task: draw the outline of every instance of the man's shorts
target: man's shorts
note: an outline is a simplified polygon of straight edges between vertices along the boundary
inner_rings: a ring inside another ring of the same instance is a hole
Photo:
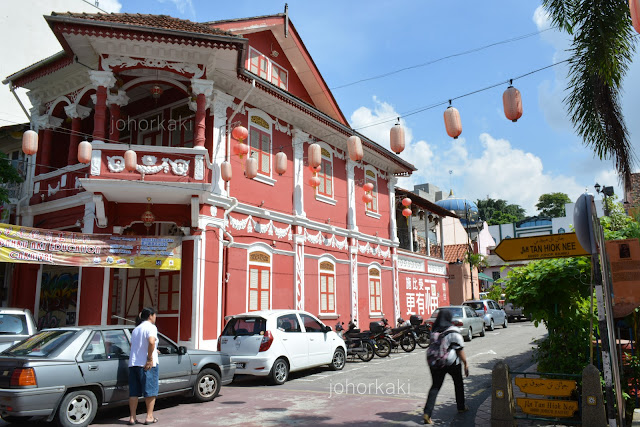
[[[153,397],[158,395],[159,383],[158,373],[159,373],[158,364],[156,366],[146,371],[145,371],[143,367],[133,366],[135,367],[129,367],[129,397]]]

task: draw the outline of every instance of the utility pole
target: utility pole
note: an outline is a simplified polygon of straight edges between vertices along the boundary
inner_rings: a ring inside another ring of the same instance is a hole
[[[475,294],[473,282],[473,267],[471,261],[472,247],[471,247],[469,231],[469,211],[470,207],[467,206],[467,202],[465,198],[465,208],[466,230],[467,234],[468,246],[467,260],[469,264],[470,273],[470,277],[472,296],[472,300],[475,300]]]

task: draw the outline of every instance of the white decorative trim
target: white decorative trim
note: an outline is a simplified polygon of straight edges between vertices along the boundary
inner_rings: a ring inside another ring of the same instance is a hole
[[[72,104],[64,107],[65,112],[68,117],[73,119],[76,118],[84,119],[90,115],[92,109],[88,107],[76,104]]]
[[[339,159],[344,161],[345,159],[345,152],[340,150],[336,148],[334,148],[333,151],[335,157]]]
[[[395,186],[398,180],[396,177],[391,176],[387,184],[388,188],[389,200],[389,217],[390,237],[393,242],[398,242],[397,232],[396,209]]]
[[[143,165],[138,164],[135,170],[144,175],[156,174],[160,172],[168,173],[170,168],[174,175],[181,176],[187,176],[189,170],[190,160],[176,159],[175,161],[168,158],[163,158],[161,165],[156,165],[158,157],[150,155],[145,155],[141,158]],[[108,166],[109,171],[113,173],[121,173],[124,169],[124,156],[107,156]],[[200,156],[200,167],[203,169],[202,163],[204,162],[204,156]],[[92,175],[95,175],[92,169]]]
[[[94,87],[103,87],[110,88],[115,85],[116,79],[112,71],[88,70],[89,76],[91,82]]]
[[[360,253],[383,257],[385,258],[389,258],[391,254],[390,248],[387,248],[384,252],[378,244],[374,250],[372,245],[368,242],[364,245],[358,245],[358,249]]]
[[[205,71],[203,67],[202,70],[197,64],[180,62],[171,62],[163,60],[150,58],[144,58],[136,59],[129,57],[115,55],[111,55],[106,58],[102,57],[101,65],[106,69],[109,70],[113,67],[118,67],[131,68],[140,65],[150,68],[159,68],[157,69],[169,68],[179,73],[186,73],[193,74],[193,78],[199,78],[203,76]]]
[[[100,176],[101,170],[102,159],[101,156],[101,150],[92,149],[92,154],[91,159],[90,174],[93,176]]]
[[[34,185],[34,194],[37,193],[39,193],[40,189],[40,182],[35,182]]]
[[[247,111],[247,109],[245,106],[245,104],[240,105],[240,102],[233,102],[233,107],[237,114],[244,115],[246,115]]]
[[[398,256],[397,264],[399,269],[416,271],[423,272],[425,271],[425,261],[401,256]]]
[[[279,228],[275,226],[272,220],[264,224],[259,223],[253,219],[254,218],[250,215],[242,220],[238,220],[229,215],[229,222],[232,227],[237,230],[243,230],[246,228],[247,233],[251,233],[255,230],[256,233],[263,234],[267,234],[271,236],[275,235],[282,240],[286,236],[288,240],[292,240],[292,227],[290,224],[285,228]]]
[[[321,194],[316,194],[315,197],[318,201],[332,205],[336,205],[337,203],[337,201],[329,197],[325,196]]]
[[[49,197],[56,194],[60,189],[61,185],[61,183],[59,180],[56,187],[52,187],[50,184],[46,184],[48,185],[48,197]]]
[[[173,161],[167,158],[163,159],[163,163],[166,160],[170,164],[173,174],[180,176],[186,176],[188,172],[189,168],[190,160],[176,159],[178,160]]]
[[[125,168],[125,164],[124,157],[122,156],[106,156],[107,160],[108,170],[109,168],[110,172],[117,173],[122,172]]]
[[[198,156],[195,156],[194,167],[194,179],[197,180],[203,180],[204,178],[204,156],[200,155],[196,155]]]
[[[107,105],[114,104],[120,106],[122,106],[127,105],[130,99],[129,98],[126,94],[126,90],[119,89],[117,94],[108,93],[107,98]]]
[[[275,128],[278,131],[284,133],[288,135],[292,135],[290,123],[285,123],[285,125],[281,125],[278,119],[276,118],[274,122]]]
[[[442,264],[433,264],[429,262],[427,264],[427,272],[430,273],[435,274],[446,275],[446,266]]]
[[[252,179],[255,181],[256,181],[269,185],[274,186],[276,182],[276,180],[266,176],[259,173]]]
[[[303,146],[304,142],[308,140],[309,134],[296,127],[294,127],[292,131],[292,142],[294,154],[293,158],[294,168],[294,211],[296,216],[302,217],[306,217],[306,214],[304,210],[304,151]]]
[[[377,219],[381,219],[381,215],[377,213],[373,212],[370,211],[365,209],[365,215],[366,215],[373,218]]]
[[[346,163],[347,181],[348,212],[348,228],[354,231],[358,231],[356,216],[355,188],[355,168],[358,164],[350,159],[348,159]]]
[[[321,244],[342,250],[346,249],[348,246],[348,238],[346,237],[341,241],[337,240],[335,235],[333,235],[329,238],[323,236],[321,230],[315,235],[310,234],[306,228],[305,229],[304,234],[307,241],[313,244]]]

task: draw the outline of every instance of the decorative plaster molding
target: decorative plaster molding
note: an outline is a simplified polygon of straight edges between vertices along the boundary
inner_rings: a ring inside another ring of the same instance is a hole
[[[275,122],[275,129],[280,132],[284,133],[288,135],[292,135],[291,127],[290,124],[286,123],[284,125],[280,123],[278,119],[276,117]]]
[[[59,180],[56,187],[52,187],[50,184],[46,184],[48,185],[48,197],[49,197],[56,194],[60,189],[61,187],[61,183]]]
[[[398,256],[398,261],[397,259],[398,268],[405,270],[410,270],[424,272],[425,270],[425,261],[401,256]]]
[[[114,104],[122,107],[123,106],[128,104],[130,99],[129,98],[126,94],[125,90],[120,89],[117,94],[108,93],[107,98],[107,105]]]
[[[31,120],[33,128],[36,132],[41,129],[54,129],[62,125],[63,119],[59,118],[46,114],[42,115],[32,115]]]
[[[102,159],[101,156],[101,150],[92,149],[92,153],[90,171],[91,175],[94,176],[99,176],[101,172]],[[122,158],[123,168],[124,170],[124,158]]]
[[[156,174],[160,172],[168,173],[170,168],[174,175],[181,176],[187,176],[189,168],[190,160],[179,159],[173,160],[164,157],[161,164],[157,166],[157,156],[146,155],[142,157],[142,164],[136,165],[136,170],[143,175],[149,175]],[[124,169],[124,156],[107,156],[107,165],[110,172],[115,173],[121,173]],[[204,160],[203,156],[200,156],[200,166],[203,170],[203,165]]]
[[[446,275],[446,266],[442,264],[433,264],[429,262],[427,264],[427,272],[430,273],[435,274]]]
[[[72,104],[64,107],[65,112],[68,117],[73,119],[78,118],[82,120],[89,116],[92,110],[91,108],[84,106],[76,104]]]
[[[373,255],[378,256],[385,258],[390,258],[391,254],[390,248],[387,248],[384,252],[379,245],[374,249],[372,245],[368,242],[364,245],[358,245],[358,249],[360,253]]]
[[[113,72],[109,71],[93,70],[88,70],[89,76],[91,82],[94,87],[103,87],[110,88],[114,86],[116,82],[116,79]]]
[[[231,108],[235,105],[233,101],[235,99],[233,96],[221,91],[217,89],[214,89],[213,94],[213,113],[216,118],[221,118],[222,120],[226,120],[227,113],[227,109]]]
[[[198,156],[195,156],[194,169],[194,179],[197,180],[203,180],[204,178],[204,156],[200,155],[196,155]]]
[[[154,68],[161,69],[168,68],[182,74],[192,74],[194,78],[199,78],[203,76],[205,72],[204,67],[201,68],[198,64],[183,62],[172,62],[164,60],[149,58],[134,58],[122,56],[112,55],[106,58],[102,58],[102,66],[106,69],[110,70],[112,68],[116,67],[120,69],[132,68],[141,65],[148,68]]]
[[[309,134],[298,128],[294,127],[292,131],[292,142],[294,154],[294,211],[296,216],[306,217],[306,214],[304,210],[304,168],[304,142],[309,140]]]
[[[332,235],[331,238],[324,237],[320,231],[315,235],[310,234],[306,228],[304,230],[306,240],[313,244],[325,244],[323,245],[343,250],[348,247],[348,238],[346,237],[341,241],[337,240],[335,235]]]
[[[290,240],[292,240],[292,226],[290,225],[284,228],[279,228],[275,226],[272,220],[264,224],[256,222],[251,215],[250,215],[243,220],[238,220],[229,215],[229,222],[234,229],[239,230],[245,230],[249,233],[255,232],[261,234],[267,234],[272,237],[275,234],[278,238],[282,239],[286,237]]]

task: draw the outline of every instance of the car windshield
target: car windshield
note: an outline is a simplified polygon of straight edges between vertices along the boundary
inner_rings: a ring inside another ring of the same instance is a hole
[[[239,336],[262,335],[266,330],[266,319],[257,316],[255,317],[239,317],[230,319],[222,333],[223,336]]]
[[[64,330],[47,330],[36,334],[24,340],[12,347],[4,351],[2,355],[25,357],[46,357],[50,354],[63,346],[72,336],[76,334],[76,331]]]
[[[483,310],[483,303],[481,302],[466,302],[462,305],[468,306],[474,309],[475,310]]]
[[[0,315],[0,335],[28,335],[28,330],[26,316],[22,314],[9,314],[5,313]]]

